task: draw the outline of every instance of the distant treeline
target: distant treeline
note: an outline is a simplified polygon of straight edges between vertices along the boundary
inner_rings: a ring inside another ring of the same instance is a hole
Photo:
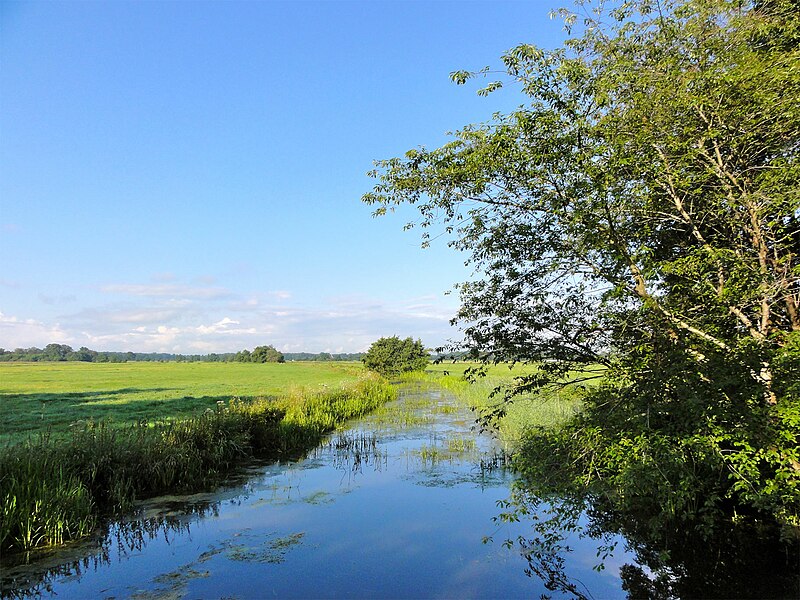
[[[167,353],[107,352],[96,351],[85,347],[74,350],[71,346],[63,344],[49,344],[44,348],[18,348],[14,350],[0,349],[0,362],[26,361],[33,362],[50,362],[69,361],[107,363],[132,362],[256,362],[251,359],[244,359],[252,354],[246,350],[235,353],[212,353],[203,355],[197,354],[190,355]],[[325,352],[319,353],[282,353],[282,358],[286,361],[359,361],[363,353],[345,353],[333,354]],[[258,348],[272,348],[268,346]]]
[[[363,358],[363,353],[340,353],[332,354],[325,352],[313,354],[315,353],[299,352],[301,353],[284,353],[285,361],[359,361]]]

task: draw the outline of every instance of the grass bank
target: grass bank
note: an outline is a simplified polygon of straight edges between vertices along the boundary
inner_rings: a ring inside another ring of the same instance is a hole
[[[46,431],[53,437],[69,437],[71,429],[83,427],[86,422],[112,420],[112,425],[122,427],[142,422],[152,423],[195,416],[232,398],[250,399],[279,396],[292,388],[313,389],[329,388],[356,381],[364,368],[358,363],[293,362],[284,364],[222,363],[55,363],[0,363],[0,445],[17,443]]]
[[[0,551],[25,551],[37,547],[63,543],[92,533],[102,515],[130,509],[135,500],[168,492],[198,490],[215,484],[240,460],[253,456],[276,458],[295,456],[317,444],[323,435],[348,419],[364,415],[396,396],[396,390],[383,379],[363,372],[358,378],[339,386],[322,390],[298,390],[277,398],[217,401],[212,408],[189,418],[157,422],[140,421],[116,427],[105,421],[83,423],[66,437],[43,434],[0,450]]]
[[[544,391],[538,394],[526,394],[514,397],[513,401],[505,406],[506,414],[497,421],[495,432],[509,450],[516,448],[524,439],[526,432],[534,428],[556,427],[564,423],[582,408],[581,391],[569,388],[558,391]],[[478,366],[476,363],[441,363],[434,365],[430,365],[421,377],[450,391],[479,414],[491,408],[503,399],[502,390],[513,384],[515,378],[532,372],[536,367],[525,365],[517,365],[510,369],[507,365],[494,365],[488,367],[486,376],[471,384],[463,375],[468,368]],[[500,394],[494,394],[499,388]]]

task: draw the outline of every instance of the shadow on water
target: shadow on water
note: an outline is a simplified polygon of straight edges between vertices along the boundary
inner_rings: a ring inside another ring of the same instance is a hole
[[[573,550],[569,537],[594,539],[597,549],[596,571],[602,571],[609,563],[618,568],[621,590],[628,598],[662,600],[681,598],[800,598],[800,539],[785,539],[778,524],[767,522],[718,522],[709,527],[709,523],[675,522],[656,530],[646,529],[647,515],[621,514],[603,506],[601,500],[561,496],[540,497],[517,482],[509,499],[499,505],[503,509],[496,519],[502,521],[523,521],[531,524],[528,533],[503,542],[517,548],[528,563],[525,574],[543,581],[548,590],[562,592],[583,600],[595,598],[591,589],[578,578],[570,575],[568,567]],[[626,556],[623,562],[614,559],[624,545]]]

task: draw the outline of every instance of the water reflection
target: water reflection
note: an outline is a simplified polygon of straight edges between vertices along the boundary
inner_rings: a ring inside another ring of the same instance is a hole
[[[398,401],[330,437],[303,460],[289,463],[255,463],[243,469],[227,487],[211,493],[157,498],[141,504],[136,519],[108,524],[92,543],[28,557],[27,564],[2,563],[2,593],[5,598],[30,596],[147,598],[166,597],[488,597],[624,597],[621,564],[640,565],[646,577],[656,572],[622,548],[605,557],[606,570],[593,569],[620,538],[613,533],[593,540],[583,506],[543,502],[520,490],[509,500],[511,478],[507,456],[488,438],[472,430],[473,416],[445,393],[427,388],[405,388]],[[638,582],[632,571],[628,581]]]
[[[654,534],[644,532],[632,522],[632,516],[616,516],[609,514],[598,520],[598,525],[608,530],[616,530],[626,536],[639,564],[625,564],[620,572],[624,587],[631,597],[668,598],[800,598],[800,548],[797,541],[781,541],[779,528],[775,524],[761,523],[737,523],[717,526],[710,535],[701,534],[698,527],[691,523],[677,523]]]
[[[655,531],[642,526],[649,521],[647,515],[617,514],[598,499],[551,495],[543,499],[518,481],[512,496],[500,504],[501,511],[497,519],[503,521],[524,521],[531,524],[529,533],[504,543],[516,546],[528,563],[527,573],[542,580],[548,590],[566,593],[583,600],[593,598],[592,590],[578,578],[570,575],[567,567],[572,549],[570,538],[593,539],[597,548],[595,570],[600,571],[611,565],[619,572],[622,590],[628,597],[661,600],[680,598],[800,598],[800,544],[797,539],[784,539],[777,524],[768,522],[719,522],[709,530],[709,523],[678,522]],[[628,553],[622,565],[616,558],[621,542]]]
[[[94,535],[92,540],[57,550],[41,551],[15,557],[17,565],[7,560],[3,565],[0,591],[3,598],[19,598],[40,596],[53,593],[53,582],[57,579],[63,581],[80,580],[84,575],[143,551],[149,541],[160,537],[168,544],[176,535],[190,533],[190,517],[201,517],[216,514],[218,502],[203,506],[187,507],[181,516],[160,516],[108,524]]]
[[[328,457],[333,467],[346,473],[363,473],[365,467],[379,470],[386,465],[389,456],[379,445],[374,433],[359,430],[355,431],[339,431],[312,452],[312,457],[317,459]]]

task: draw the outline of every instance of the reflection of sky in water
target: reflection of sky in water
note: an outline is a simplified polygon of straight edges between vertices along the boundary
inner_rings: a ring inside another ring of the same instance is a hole
[[[53,578],[52,589],[60,598],[115,597],[157,598],[384,597],[537,597],[551,594],[538,579],[525,576],[526,563],[517,550],[504,548],[502,541],[530,532],[526,523],[497,524],[492,520],[500,511],[496,503],[508,497],[509,475],[500,468],[480,469],[497,455],[491,440],[471,432],[471,417],[462,411],[432,411],[409,391],[395,405],[357,423],[344,434],[335,434],[304,461],[251,468],[249,481],[217,493],[150,500],[142,509],[147,516],[170,514],[188,526],[159,529],[137,548],[113,538],[106,542],[109,561],[94,566],[87,563],[80,577]],[[566,572],[587,586],[596,598],[621,597],[616,567],[597,574],[596,546],[589,540],[571,539],[572,552]],[[204,515],[180,515],[187,504]],[[436,400],[445,404],[449,399],[436,393]],[[403,411],[404,401],[416,408]],[[492,536],[493,542],[483,543],[483,536]]]

